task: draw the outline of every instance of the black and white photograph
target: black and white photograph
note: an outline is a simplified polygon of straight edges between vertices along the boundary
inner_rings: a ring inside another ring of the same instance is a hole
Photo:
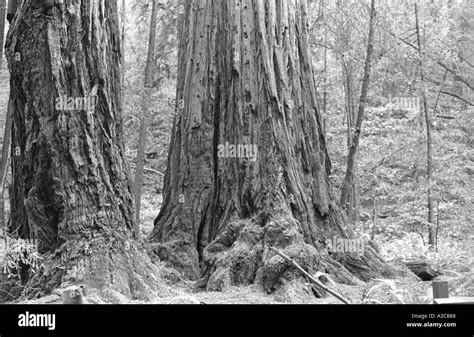
[[[474,336],[474,0],[0,0],[0,316],[0,336]]]

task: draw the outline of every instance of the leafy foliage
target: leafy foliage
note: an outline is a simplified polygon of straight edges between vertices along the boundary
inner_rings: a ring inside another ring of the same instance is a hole
[[[16,239],[10,238],[7,245],[0,263],[3,267],[2,272],[6,274],[8,278],[12,278],[20,280],[21,276],[20,274],[22,270],[28,270],[28,273],[35,274],[41,271],[44,267],[42,262],[43,260],[41,256],[38,252],[35,245],[28,241],[21,239]]]

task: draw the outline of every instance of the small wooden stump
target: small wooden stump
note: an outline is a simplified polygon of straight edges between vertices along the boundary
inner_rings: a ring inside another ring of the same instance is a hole
[[[433,291],[433,304],[474,304],[474,297],[455,297],[449,298],[449,294],[448,283],[447,281],[435,281],[432,283]]]
[[[67,288],[63,291],[61,295],[63,304],[84,304],[83,291],[83,287],[81,286],[72,286]]]
[[[445,298],[449,298],[449,294],[448,283],[447,281],[433,281],[432,283],[433,293],[433,297],[434,299]]]

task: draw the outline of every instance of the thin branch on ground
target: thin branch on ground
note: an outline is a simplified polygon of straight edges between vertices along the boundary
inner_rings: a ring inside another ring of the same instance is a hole
[[[307,272],[297,263],[292,259],[273,247],[270,247],[270,249],[283,258],[292,264],[305,276],[312,282],[318,286],[319,287],[331,294],[346,304],[351,304],[348,300],[341,295],[329,288],[313,277]]]

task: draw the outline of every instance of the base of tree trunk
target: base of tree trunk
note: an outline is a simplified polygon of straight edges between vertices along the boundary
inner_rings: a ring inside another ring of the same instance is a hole
[[[221,291],[227,287],[254,284],[258,284],[268,293],[272,293],[288,283],[298,279],[303,280],[301,273],[288,262],[269,249],[274,246],[292,259],[312,275],[319,271],[333,275],[335,280],[340,283],[356,285],[374,278],[392,276],[392,269],[380,257],[376,251],[370,244],[366,247],[364,255],[360,256],[353,254],[330,254],[322,245],[317,247],[307,243],[300,231],[298,222],[291,217],[273,217],[264,224],[254,219],[235,221],[229,224],[224,232],[205,248],[203,256],[203,278],[197,283],[196,287],[210,291]]]
[[[99,237],[86,242],[83,240],[69,241],[54,253],[45,256],[44,264],[46,268],[41,272],[31,276],[24,289],[22,295],[28,298],[37,298],[48,294],[64,285],[82,285],[86,289],[98,290],[99,294],[112,290],[132,300],[150,301],[155,296],[159,296],[160,291],[164,291],[165,285],[159,275],[159,269],[151,260],[146,249],[141,243],[134,241],[127,241],[122,238],[114,237]]]

